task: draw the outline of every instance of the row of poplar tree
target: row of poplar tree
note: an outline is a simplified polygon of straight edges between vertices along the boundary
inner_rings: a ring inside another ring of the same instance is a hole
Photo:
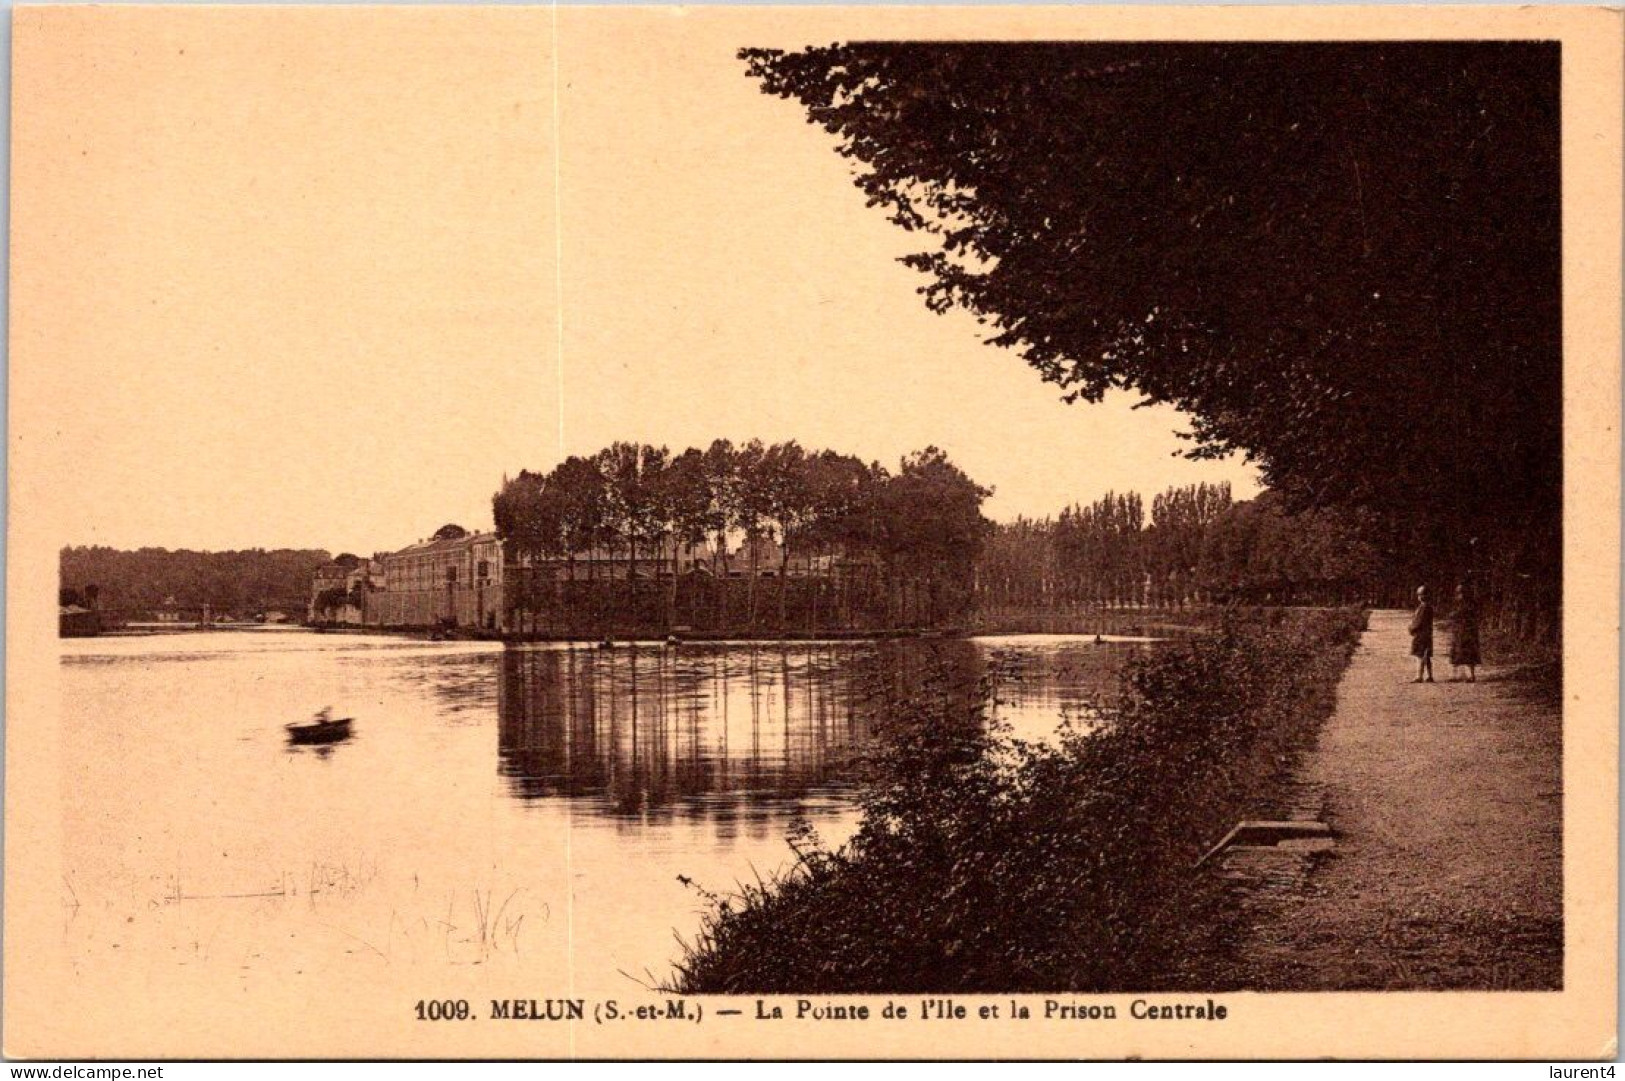
[[[976,484],[935,446],[904,456],[896,471],[835,450],[808,450],[795,441],[767,444],[755,440],[739,445],[719,438],[708,446],[674,452],[663,446],[619,441],[589,456],[571,456],[547,472],[525,471],[505,482],[492,503],[496,529],[517,561],[544,559],[562,564],[566,581],[579,577],[578,560],[588,552],[612,552],[625,562],[629,594],[639,577],[669,576],[674,605],[679,601],[681,554],[719,580],[743,570],[754,598],[756,580],[770,569],[779,580],[817,555],[871,570],[867,580],[908,608],[898,616],[910,622],[941,622],[969,604],[976,562],[990,526],[979,509],[990,491]],[[765,547],[779,563],[772,569],[758,563]],[[788,590],[777,589],[781,620]]]
[[[1345,516],[1325,510],[1286,514],[1280,496],[1269,491],[1250,501],[1234,501],[1229,484],[1202,484],[1172,488],[1152,498],[1149,516],[1139,493],[1109,493],[1093,503],[1065,508],[1056,518],[1022,519],[996,527],[985,548],[977,573],[977,600],[982,606],[1019,605],[1180,606],[1197,603],[1356,603],[1380,599],[1390,592],[1384,562]]]

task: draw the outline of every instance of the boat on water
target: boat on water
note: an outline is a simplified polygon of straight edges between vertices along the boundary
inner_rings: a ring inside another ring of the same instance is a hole
[[[289,724],[285,726],[290,742],[294,744],[326,744],[338,742],[348,739],[351,735],[353,718],[336,718],[332,717],[330,708],[324,708],[310,722]]]

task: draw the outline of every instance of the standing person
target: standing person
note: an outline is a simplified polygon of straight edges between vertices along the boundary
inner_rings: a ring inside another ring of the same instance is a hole
[[[1453,669],[1453,679],[1459,679],[1459,669],[1465,667],[1468,671],[1467,682],[1476,682],[1476,667],[1482,663],[1479,628],[1480,613],[1475,590],[1467,582],[1457,586],[1449,660]]]
[[[1434,609],[1428,599],[1428,591],[1425,585],[1416,590],[1417,606],[1409,625],[1412,642],[1410,653],[1418,659],[1418,674],[1413,683],[1434,682],[1432,668]]]

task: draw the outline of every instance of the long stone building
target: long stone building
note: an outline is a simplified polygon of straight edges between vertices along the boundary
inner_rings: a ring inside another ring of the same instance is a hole
[[[837,570],[831,557],[797,557],[782,565],[777,545],[758,540],[754,561],[746,545],[719,562],[708,544],[691,550],[668,541],[640,554],[634,565],[623,552],[595,549],[572,557],[505,554],[502,541],[493,532],[463,533],[447,528],[434,537],[368,560],[346,555],[314,571],[307,619],[312,625],[418,629],[454,628],[500,634],[535,622],[538,600],[545,605],[557,600],[549,586],[625,581],[635,565],[638,580],[671,579],[671,575],[737,578],[749,577],[752,562],[759,578],[774,579],[782,569],[795,578],[831,576]]]
[[[369,560],[334,562],[317,569],[313,578],[309,620],[317,625],[374,626],[385,628],[460,628],[502,632],[502,543],[493,532],[435,537]]]
[[[383,589],[369,595],[365,620],[367,624],[388,627],[425,627],[452,626],[493,631],[502,631],[502,543],[494,533],[476,533],[458,537],[423,541],[382,557]]]

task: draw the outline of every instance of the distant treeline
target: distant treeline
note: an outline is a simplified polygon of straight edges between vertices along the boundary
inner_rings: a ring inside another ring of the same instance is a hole
[[[83,595],[88,587],[97,586],[99,607],[116,612],[140,614],[172,604],[186,609],[207,605],[216,613],[247,614],[269,607],[297,606],[291,614],[302,614],[315,569],[332,558],[326,550],[257,549],[215,552],[145,548],[131,551],[99,546],[63,548],[60,553],[60,588]]]
[[[740,607],[717,615],[715,621],[738,627],[806,626],[809,621],[790,609],[790,590],[776,590],[772,608],[759,603],[757,579],[770,568],[780,580],[793,573],[792,560],[821,559],[819,575],[858,578],[867,608],[878,597],[889,625],[927,625],[961,617],[970,604],[974,566],[990,526],[979,510],[991,491],[976,484],[935,446],[904,456],[896,471],[834,450],[807,450],[794,441],[770,445],[716,440],[703,450],[692,447],[674,455],[668,448],[620,441],[588,457],[570,457],[547,473],[523,472],[505,483],[494,499],[494,521],[509,560],[558,562],[567,580],[578,578],[577,556],[595,550],[612,550],[625,558],[628,597],[636,590],[631,581],[646,571],[676,571],[677,553],[707,553],[701,565],[716,580],[743,569],[747,595]],[[682,591],[696,586],[671,573],[668,606],[675,612],[688,603]],[[848,594],[822,601],[826,614],[857,599]],[[771,545],[778,567],[762,567],[759,552]],[[670,553],[670,564],[656,568],[657,553]]]
[[[1012,605],[1047,607],[1073,605],[1177,607],[1192,603],[1341,604],[1384,600],[1396,604],[1379,555],[1361,536],[1346,512],[1311,511],[1288,515],[1278,494],[1269,491],[1250,501],[1234,501],[1229,484],[1199,484],[1167,490],[1153,498],[1148,518],[1141,495],[1110,493],[1094,503],[1065,508],[1056,519],[1022,519],[995,527],[978,563],[976,599],[984,609]]]

